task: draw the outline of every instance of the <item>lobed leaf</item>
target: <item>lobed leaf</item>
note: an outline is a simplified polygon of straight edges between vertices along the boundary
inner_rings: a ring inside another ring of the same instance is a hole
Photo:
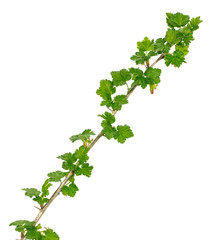
[[[144,52],[149,51],[154,49],[154,40],[151,40],[147,37],[145,37],[143,41],[139,42],[137,42],[137,47],[140,52]]]
[[[64,162],[62,164],[62,168],[66,170],[73,170],[75,169],[75,165],[74,164],[77,160],[76,156],[70,152],[68,153],[66,153],[57,157],[58,159],[62,159]]]
[[[79,164],[81,164],[87,161],[89,158],[87,154],[87,150],[88,152],[87,147],[86,149],[83,145],[78,148],[80,149],[76,149],[75,153],[74,154],[77,159],[79,159]]]
[[[58,171],[53,172],[49,173],[48,174],[47,176],[49,177],[49,181],[52,182],[60,182],[63,177],[65,177],[66,173],[63,172],[58,170]]]
[[[70,139],[72,142],[72,143],[78,140],[82,140],[83,141],[89,139],[91,135],[95,135],[95,134],[91,129],[87,129],[85,130],[81,133],[76,135],[71,136]]]
[[[111,99],[111,95],[115,93],[116,92],[116,88],[114,86],[112,81],[108,80],[101,80],[100,82],[100,86],[98,90],[96,91],[97,95],[101,96],[104,100],[106,100],[110,101]]]
[[[118,96],[114,96],[116,97],[114,98],[112,106],[113,110],[119,110],[117,111],[121,110],[122,106],[123,105],[128,103],[128,101],[126,95],[116,95]]]
[[[25,191],[25,195],[31,198],[34,197],[35,197],[39,196],[41,192],[34,188],[22,188],[24,189],[21,189]]]
[[[161,69],[149,67],[149,69],[148,67],[144,74],[147,78],[145,79],[147,79],[147,83],[151,85],[158,84],[160,81]]]
[[[120,143],[124,143],[126,140],[127,139],[134,136],[133,132],[132,131],[128,125],[121,125],[117,126],[117,132],[114,138]]]
[[[90,177],[92,173],[93,167],[94,166],[91,166],[87,163],[85,163],[81,165],[82,166],[76,169],[75,173],[77,176],[82,175],[86,175],[84,176]]]
[[[184,54],[183,52],[179,50],[176,50],[172,53],[174,54],[166,54],[164,60],[165,58],[165,62],[166,66],[170,66],[168,65],[172,64],[176,67],[180,67],[182,64],[183,63],[187,62],[185,60]]]
[[[178,12],[174,14],[170,13],[166,13],[167,19],[166,17],[166,21],[169,27],[173,28],[176,27],[182,27],[184,26],[189,22],[190,18],[188,15],[185,15],[179,12]]]
[[[68,186],[63,186],[62,189],[62,193],[65,197],[66,196],[74,197],[77,191],[79,190],[77,186],[73,183],[72,183]]]
[[[112,70],[111,75],[113,79],[113,83],[116,87],[117,86],[125,85],[127,81],[129,81],[131,79],[131,75],[129,71],[125,69],[123,69],[119,71],[113,71]]]

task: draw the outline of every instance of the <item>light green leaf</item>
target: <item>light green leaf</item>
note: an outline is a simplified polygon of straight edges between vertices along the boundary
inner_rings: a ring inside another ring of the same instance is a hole
[[[118,95],[114,98],[112,106],[113,110],[119,110],[117,111],[121,110],[122,106],[123,105],[128,103],[128,101],[126,95]]]
[[[199,19],[201,18],[199,17],[195,17],[197,18],[192,18],[190,22],[187,26],[191,31],[194,31],[198,29],[199,28],[199,24],[203,21]]]
[[[70,152],[57,157],[58,158],[64,160],[63,165],[62,163],[62,168],[66,170],[73,170],[75,169],[75,165],[74,164],[77,160],[76,156]]]
[[[129,59],[136,61],[134,62],[138,65],[139,64],[144,64],[144,61],[145,63],[148,59],[148,58],[144,52],[136,52],[135,55],[134,55]]]
[[[66,196],[74,197],[77,191],[79,190],[77,186],[73,183],[72,183],[68,186],[63,186],[62,189],[62,194]]]
[[[124,143],[126,140],[127,139],[134,136],[133,132],[132,131],[128,125],[121,125],[117,126],[117,132],[114,138],[120,143]]]
[[[87,154],[87,150],[88,152],[87,147],[86,149],[83,145],[78,148],[80,149],[76,149],[75,153],[74,154],[77,159],[79,159],[79,163],[81,164],[87,161],[89,158]]]
[[[166,33],[166,34],[165,38],[168,43],[172,44],[172,45],[180,42],[180,39],[178,37],[178,31],[173,29],[168,29]]]
[[[47,229],[45,232],[45,240],[59,240],[59,236],[56,234],[58,233],[56,233],[51,229]]]
[[[125,69],[123,69],[119,71],[112,71],[111,73],[113,80],[113,84],[116,86],[120,86],[126,84],[126,82],[130,80],[131,79],[131,75],[129,71]]]
[[[57,171],[49,173],[48,174],[47,176],[49,177],[49,181],[52,182],[60,182],[62,178],[67,174],[65,173],[60,171]]]
[[[140,52],[144,52],[149,51],[154,49],[154,40],[150,40],[149,38],[145,37],[143,41],[139,42],[137,42],[137,47]]]
[[[52,185],[49,180],[50,179],[47,179],[42,186],[42,197],[45,197],[49,195],[49,187],[53,186]]]
[[[24,189],[21,189],[25,191],[25,195],[31,198],[34,197],[35,197],[39,196],[41,192],[34,188],[22,188]]]
[[[100,86],[98,90],[96,91],[97,95],[101,96],[104,100],[111,101],[111,95],[115,93],[116,92],[116,88],[114,86],[112,81],[108,80],[101,80],[100,82]]]
[[[91,135],[95,135],[96,134],[92,131],[90,130],[92,129],[87,129],[85,130],[81,133],[80,134],[71,136],[70,139],[72,142],[72,143],[76,141],[77,140],[81,140],[83,141],[88,139],[88,137],[89,139]]]

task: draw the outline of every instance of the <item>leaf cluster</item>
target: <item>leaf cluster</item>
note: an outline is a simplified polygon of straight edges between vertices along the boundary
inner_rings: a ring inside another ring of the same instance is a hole
[[[26,220],[18,220],[11,223],[10,226],[15,226],[15,230],[21,233],[21,238],[26,237],[26,239],[33,240],[59,240],[59,236],[51,229],[46,229],[42,230],[42,228],[40,224],[39,223],[36,227],[35,222],[31,222]]]

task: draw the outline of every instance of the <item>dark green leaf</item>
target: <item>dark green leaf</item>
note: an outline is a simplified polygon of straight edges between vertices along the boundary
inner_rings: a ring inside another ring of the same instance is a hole
[[[139,42],[137,42],[137,47],[140,52],[143,52],[153,50],[154,48],[153,43],[154,45],[154,40],[150,40],[149,38],[145,37],[143,41]]]
[[[60,171],[57,171],[49,173],[48,174],[47,176],[49,177],[49,181],[52,182],[60,182],[62,178],[67,174],[65,173]]]
[[[74,197],[77,191],[79,190],[77,186],[73,183],[72,183],[68,186],[64,186],[62,187],[62,191],[63,195],[67,196]]]
[[[113,82],[109,80],[101,80],[100,82],[100,86],[98,90],[97,89],[96,93],[101,96],[104,100],[111,101],[111,95],[115,93],[116,92],[116,88],[113,86]]]
[[[172,53],[174,54],[166,54],[164,60],[165,58],[165,62],[166,66],[170,66],[168,65],[172,64],[176,67],[180,67],[183,62],[185,62],[185,60],[184,53],[179,50],[176,50]]]
[[[140,86],[144,89],[147,87],[148,81],[146,77],[144,76],[136,76],[135,80],[134,78],[134,83],[139,86]]]
[[[120,86],[126,84],[126,82],[130,80],[131,79],[131,75],[129,71],[125,69],[123,69],[119,71],[115,71],[111,72],[111,73],[113,80],[113,84],[116,86]]]
[[[45,232],[45,240],[59,240],[59,236],[51,229],[47,229]]]
[[[156,40],[154,44],[154,51],[158,54],[164,53],[168,53],[171,47],[171,44],[168,43],[166,44],[165,45],[166,41],[164,38],[160,38]]]
[[[113,110],[121,110],[123,104],[127,104],[128,102],[126,95],[117,95],[114,99],[112,106]]]
[[[137,68],[130,68],[129,70],[132,75],[132,78],[134,81],[135,77],[139,76],[143,76],[143,71],[141,69]]]
[[[72,143],[76,141],[77,140],[81,140],[83,141],[89,139],[91,135],[95,135],[96,134],[92,131],[90,130],[92,129],[87,129],[85,130],[81,133],[80,134],[71,136],[70,139],[72,142]]]
[[[93,166],[91,166],[87,163],[85,163],[81,165],[82,166],[78,168],[75,172],[75,173],[77,176],[80,175],[86,175],[84,176],[90,177],[92,172]]]
[[[129,59],[136,61],[134,62],[138,65],[139,64],[144,64],[144,61],[145,63],[148,59],[148,58],[144,52],[136,52],[135,55],[134,55]]]
[[[31,198],[34,197],[35,197],[39,196],[41,192],[34,188],[22,188],[24,189],[21,189],[25,191],[25,195]]]
[[[117,139],[118,142],[120,143],[124,143],[126,140],[127,139],[134,136],[133,132],[132,131],[128,125],[121,125],[117,126],[117,133],[114,138]]]
[[[161,69],[149,67],[149,69],[148,67],[144,74],[147,78],[147,83],[151,85],[157,84],[161,81],[160,80]]]
[[[174,14],[170,13],[166,13],[167,17],[166,21],[167,21],[168,26],[172,28],[177,27],[182,27],[184,26],[189,22],[190,18],[188,15],[184,15],[181,13],[178,12]]]
[[[193,32],[186,27],[183,28],[179,30],[178,31],[178,35],[177,35],[180,40],[180,42],[184,43],[185,45],[189,45],[191,41],[195,40],[194,39],[193,36]]]

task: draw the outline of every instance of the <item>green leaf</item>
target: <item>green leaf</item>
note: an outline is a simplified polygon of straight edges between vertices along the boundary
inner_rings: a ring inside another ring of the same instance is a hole
[[[192,18],[188,25],[187,24],[187,28],[188,28],[192,31],[194,31],[198,29],[199,28],[199,24],[203,21],[199,19],[201,18],[199,17],[195,17],[197,18]]]
[[[185,62],[185,60],[184,53],[179,50],[176,50],[172,53],[174,54],[166,54],[164,60],[165,58],[165,62],[166,66],[170,66],[168,65],[172,64],[176,67],[180,67],[183,62]]]
[[[93,169],[93,166],[91,166],[87,163],[85,163],[81,165],[82,166],[78,168],[75,172],[75,173],[77,176],[80,175],[84,175],[88,177],[90,177]]]
[[[9,224],[11,225],[8,226],[16,226],[15,230],[19,232],[24,232],[26,228],[31,228],[35,223],[33,220],[32,222],[25,220],[18,220],[16,221],[15,221]]]
[[[166,34],[165,38],[168,43],[172,44],[172,45],[180,42],[180,39],[178,37],[178,31],[173,29],[168,29],[166,33]]]
[[[44,238],[44,237],[41,232],[37,231],[37,230],[34,226],[33,228],[28,230],[26,234],[26,238],[30,240],[43,240]]]
[[[62,194],[66,196],[74,197],[77,191],[79,190],[77,186],[73,183],[72,183],[68,186],[63,186],[62,189]]]
[[[105,120],[102,121],[103,125],[101,123],[102,127],[105,127],[105,123],[110,123],[111,124],[115,122],[115,116],[110,113],[106,111],[104,114],[100,115],[97,115],[103,118]]]
[[[128,102],[126,95],[118,95],[114,98],[112,106],[113,110],[119,110],[117,111],[121,110],[123,104],[127,104]]]
[[[52,182],[60,182],[62,178],[67,174],[65,173],[60,171],[57,171],[49,173],[48,174],[47,176],[49,177],[49,181]]]
[[[49,187],[53,186],[52,185],[49,180],[50,179],[47,179],[42,186],[42,197],[45,197],[49,195]]]
[[[56,234],[58,233],[56,233],[51,229],[47,229],[45,232],[45,240],[59,240],[59,236]]]
[[[25,195],[31,198],[34,197],[35,197],[39,196],[41,192],[34,188],[22,188],[24,189],[21,189],[25,191]]]
[[[145,37],[143,41],[139,42],[137,42],[137,47],[140,52],[142,52],[149,51],[154,49],[154,45],[152,44],[154,44],[154,40],[150,40],[149,38]]]
[[[71,136],[70,139],[72,142],[72,143],[76,141],[77,140],[81,140],[83,141],[89,139],[91,135],[95,135],[96,134],[92,131],[90,130],[92,129],[87,129],[85,130],[81,133],[80,134]]]
[[[75,165],[74,164],[77,160],[76,156],[70,152],[57,157],[59,159],[65,160],[64,161],[62,165],[62,168],[66,170],[73,170],[75,169]]]
[[[32,199],[37,202],[40,206],[45,205],[43,204],[48,203],[49,199],[41,196],[38,196]]]
[[[113,103],[112,99],[108,100],[103,100],[100,105],[103,106],[111,107]]]
[[[167,17],[166,19],[168,26],[172,28],[176,27],[180,28],[178,27],[182,27],[184,26],[189,22],[190,18],[188,15],[184,15],[181,13],[178,12],[174,14],[170,13],[166,13]]]
[[[126,140],[127,139],[134,136],[133,132],[132,131],[128,125],[123,125],[125,126],[120,125],[118,126],[117,127],[117,133],[114,138],[120,143],[124,143]]]
[[[101,124],[101,125],[103,128],[102,132],[105,136],[108,140],[109,139],[113,138],[116,132],[116,129],[112,126],[112,123],[116,122],[115,121],[115,116],[108,112],[106,112],[102,115],[97,115],[103,118],[104,119]]]
[[[139,86],[140,86],[144,89],[147,87],[148,83],[147,78],[143,76],[136,76],[135,80],[134,78],[134,83]]]
[[[111,75],[113,79],[113,84],[116,86],[120,86],[126,84],[126,82],[130,80],[131,79],[131,75],[129,71],[125,69],[123,69],[119,71],[113,71],[112,70]]]
[[[144,64],[144,61],[145,63],[148,59],[148,58],[144,52],[136,52],[135,55],[134,55],[129,59],[136,61],[134,62],[138,65],[139,64]]]
[[[189,45],[191,41],[195,40],[194,39],[193,36],[193,32],[186,27],[183,28],[179,30],[178,31],[178,38],[181,40],[179,41],[185,44],[185,45]]]
[[[132,79],[134,80],[136,76],[143,76],[143,71],[141,69],[137,68],[129,68],[129,70],[132,75]]]
[[[151,85],[157,84],[161,81],[160,80],[161,69],[149,67],[149,69],[148,67],[144,74],[147,78],[147,83]]]
[[[171,47],[171,44],[168,43],[166,44],[165,45],[166,41],[164,38],[159,38],[155,41],[154,46],[154,51],[158,54],[164,53],[168,53]]]
[[[111,95],[115,93],[116,92],[116,88],[114,86],[112,81],[108,80],[101,80],[100,82],[100,86],[98,90],[96,91],[97,95],[101,96],[104,100],[111,101]]]
[[[81,164],[87,161],[89,158],[87,154],[87,150],[88,152],[87,147],[86,149],[83,145],[78,148],[80,149],[76,149],[75,153],[74,154],[77,159],[79,159],[79,164]]]
[[[189,51],[188,50],[189,46],[182,43],[180,43],[176,45],[175,48],[175,49],[180,51],[183,52],[184,56],[188,54]]]

